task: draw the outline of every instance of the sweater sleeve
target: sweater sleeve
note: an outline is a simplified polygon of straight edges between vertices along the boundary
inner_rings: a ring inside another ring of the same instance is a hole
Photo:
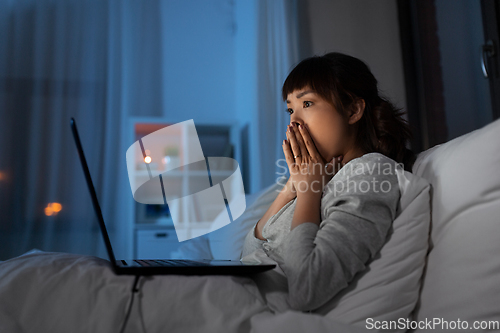
[[[284,271],[287,276],[289,289],[289,302],[292,308],[304,311],[316,309],[331,299],[350,282],[356,273],[362,271],[367,263],[381,248],[385,242],[388,231],[396,215],[396,209],[400,194],[395,171],[384,174],[371,173],[354,168],[350,172],[338,173],[327,186],[321,203],[322,220],[319,226],[314,223],[304,223],[296,227],[289,233],[284,241]]]

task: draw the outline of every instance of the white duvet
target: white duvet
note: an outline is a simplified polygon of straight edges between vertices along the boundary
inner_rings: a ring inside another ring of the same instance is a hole
[[[112,271],[108,262],[95,257],[56,253],[46,253],[42,252],[18,257],[0,264],[0,332],[118,332],[124,320],[131,293],[134,276],[116,276]],[[171,276],[142,277],[139,281],[140,290],[135,297],[131,315],[127,325],[128,332],[241,332],[250,332],[250,317],[268,310],[254,283],[250,278],[226,276]]]
[[[14,258],[0,263],[0,332],[94,332],[119,332],[123,324],[131,297],[131,291],[134,276],[116,276],[112,271],[108,261],[95,257],[58,253],[39,252]],[[324,317],[290,311],[277,315],[270,311],[252,279],[245,277],[221,276],[171,276],[142,277],[139,281],[139,291],[136,295],[125,332],[300,332],[304,331],[355,332],[360,330],[333,322]]]

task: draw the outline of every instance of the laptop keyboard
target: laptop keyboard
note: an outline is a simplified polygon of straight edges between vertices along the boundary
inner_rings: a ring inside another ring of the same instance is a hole
[[[171,260],[165,259],[167,260],[135,260],[133,261],[144,267],[169,267],[202,266],[209,266],[211,265],[200,262],[189,260],[179,259]]]

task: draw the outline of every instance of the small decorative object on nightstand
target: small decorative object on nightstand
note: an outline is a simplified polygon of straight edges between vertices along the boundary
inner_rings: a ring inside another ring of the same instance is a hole
[[[166,169],[167,167],[171,170],[176,168],[180,166],[179,148],[176,146],[167,146],[165,149],[165,155],[162,161]]]

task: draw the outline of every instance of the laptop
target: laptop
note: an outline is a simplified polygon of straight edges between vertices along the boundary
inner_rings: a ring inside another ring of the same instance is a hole
[[[111,244],[98,200],[88,167],[74,118],[71,118],[70,123],[77,150],[84,173],[94,208],[112,267],[116,275],[166,275],[170,274],[183,275],[250,275],[260,273],[272,269],[277,265],[269,264],[247,264],[239,261],[223,260],[213,260],[209,259],[203,260],[172,259],[154,260],[143,259],[129,260],[116,260]]]

